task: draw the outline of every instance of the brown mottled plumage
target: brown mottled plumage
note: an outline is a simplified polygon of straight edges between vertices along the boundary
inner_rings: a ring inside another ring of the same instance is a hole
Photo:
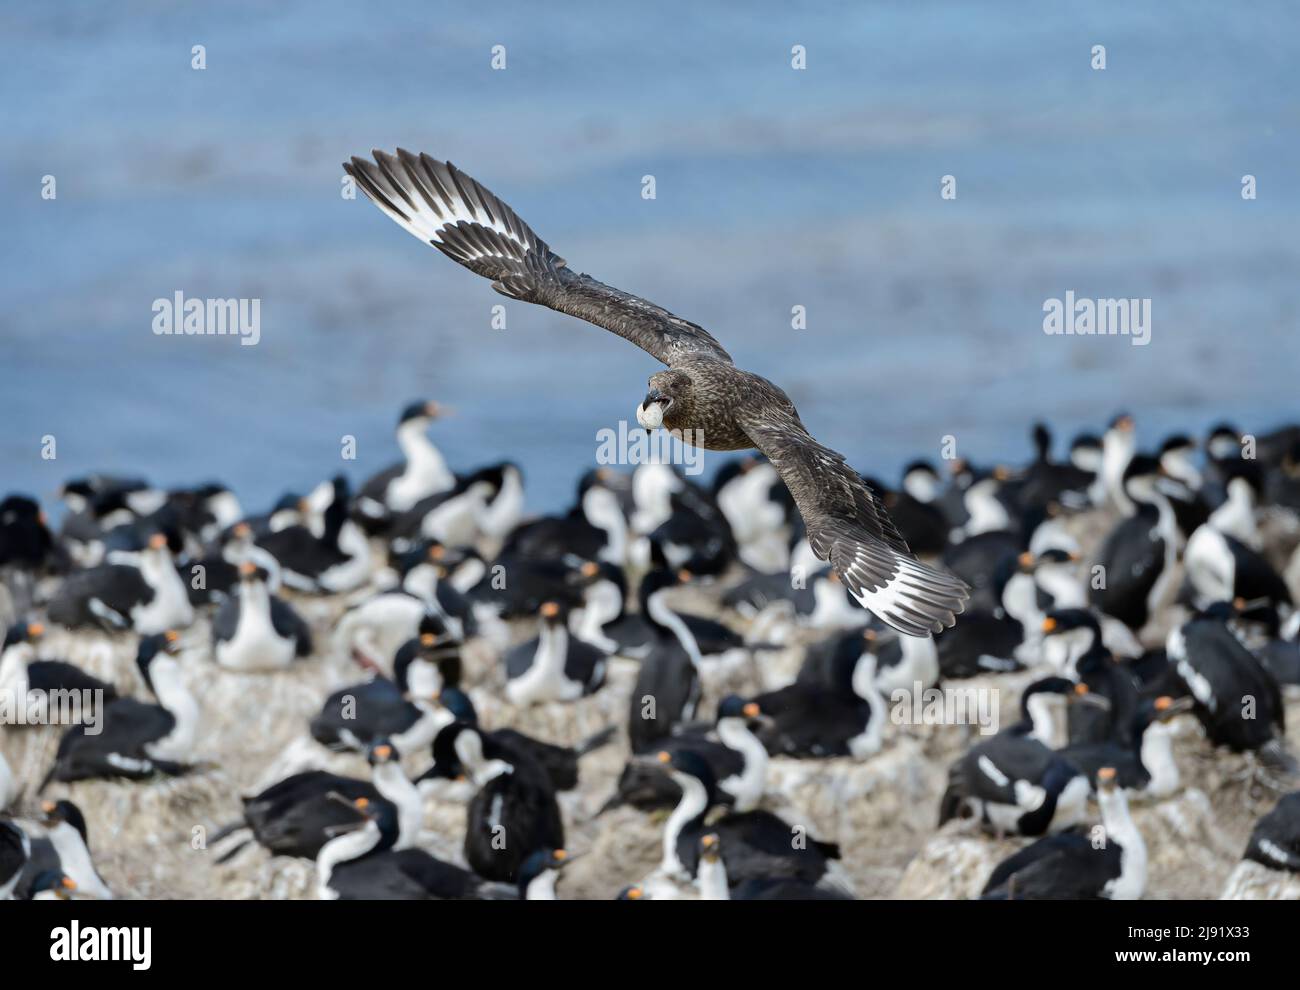
[[[373,162],[355,157],[343,166],[375,204],[407,230],[471,270],[490,279],[497,292],[581,318],[626,338],[669,367],[649,379],[649,391],[638,410],[638,420],[649,429],[661,425],[690,444],[712,450],[759,449],[775,465],[801,511],[814,552],[833,566],[858,601],[903,633],[922,636],[952,625],[969,592],[962,581],[917,562],[877,496],[838,453],[818,443],[804,427],[792,402],[780,388],[763,378],[735,367],[730,356],[707,331],[649,302],[571,270],[503,201],[452,165],[399,149],[396,157],[375,150]]]

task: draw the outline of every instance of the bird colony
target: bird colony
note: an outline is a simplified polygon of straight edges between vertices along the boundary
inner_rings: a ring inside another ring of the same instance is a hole
[[[0,896],[9,898],[700,899],[1300,897],[1300,812],[1294,726],[1300,715],[1300,426],[1254,437],[1227,425],[1140,451],[1132,417],[1119,415],[1100,436],[1079,435],[1059,461],[1043,425],[1023,466],[913,462],[894,487],[866,477],[917,557],[972,589],[957,623],[932,636],[904,635],[867,612],[811,549],[791,496],[767,459],[733,456],[703,486],[666,463],[585,472],[566,512],[529,515],[520,470],[508,463],[455,472],[429,436],[445,409],[430,401],[404,409],[396,432],[402,460],[355,488],[342,475],[250,515],[222,484],[164,491],[139,478],[92,476],[67,481],[57,508],[15,493],[0,503],[0,617]]]

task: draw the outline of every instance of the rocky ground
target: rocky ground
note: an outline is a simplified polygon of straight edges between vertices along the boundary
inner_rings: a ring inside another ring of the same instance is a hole
[[[239,817],[240,798],[309,763],[365,778],[369,770],[360,756],[329,754],[307,736],[307,723],[330,691],[361,679],[361,672],[333,642],[331,630],[345,603],[329,599],[294,598],[317,636],[317,654],[283,675],[237,675],[218,669],[211,660],[205,619],[183,633],[181,663],[204,712],[197,749],[205,767],[185,778],[142,783],[99,781],[52,785],[47,796],[72,798],[86,813],[93,853],[105,880],[120,896],[138,898],[301,898],[314,896],[313,863],[269,856],[258,847],[249,847],[220,866],[212,833]],[[992,867],[1021,843],[979,835],[961,821],[934,828],[948,765],[972,742],[974,730],[964,727],[889,725],[883,750],[868,760],[771,761],[768,806],[842,847],[844,871],[861,898],[965,898],[977,895]],[[1175,745],[1184,787],[1175,797],[1134,811],[1150,852],[1149,898],[1300,897],[1300,879],[1239,863],[1250,829],[1285,790],[1249,757],[1210,748],[1193,719],[1183,717]],[[583,855],[562,874],[558,894],[564,898],[607,898],[646,875],[658,863],[662,820],[624,807],[596,817],[629,753],[621,739],[583,759],[581,787],[562,797],[570,851]],[[609,724],[624,726],[636,663],[615,659],[603,690],[576,703],[515,710],[501,702],[501,673],[486,652],[471,645],[466,653],[467,683],[483,723],[490,728],[509,725],[549,741],[574,744]],[[67,658],[143,697],[134,662],[135,638],[54,630],[47,635],[41,654]],[[761,662],[720,663],[706,680],[705,712],[727,693],[767,689],[792,677],[803,655],[797,636],[787,649],[762,654]],[[48,768],[59,737],[57,728],[0,728],[0,749],[28,788],[24,806],[30,812],[35,784]],[[453,784],[426,804],[427,846],[440,856],[461,862],[465,793]],[[996,691],[1003,725],[1016,721],[1019,690],[1037,674],[1028,672],[963,682]],[[1300,753],[1300,697],[1288,704],[1289,746]],[[710,592],[681,589],[681,608],[709,612]],[[406,768],[415,775],[427,767],[428,754],[412,754]],[[534,633],[527,623],[513,630],[520,639]]]

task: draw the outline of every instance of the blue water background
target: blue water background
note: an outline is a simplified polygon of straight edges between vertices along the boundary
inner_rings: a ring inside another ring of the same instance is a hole
[[[6,3],[0,10],[5,141],[0,142],[0,345],[0,488],[49,495],[63,478],[97,469],[144,474],[165,485],[221,478],[254,509],[345,467],[356,479],[393,460],[396,411],[414,398],[434,397],[457,409],[433,434],[456,469],[509,457],[524,466],[533,508],[557,507],[595,457],[598,430],[631,418],[655,362],[621,340],[564,316],[506,300],[339,188],[343,159],[397,145],[453,160],[507,200],[571,264],[711,328],[741,364],[782,384],[817,437],[889,480],[914,455],[935,456],[944,434],[979,461],[1025,457],[1030,421],[1043,416],[1065,437],[1132,409],[1144,442],[1226,418],[1255,431],[1295,417],[1300,305],[1300,9],[1294,3],[1012,3],[704,4],[164,3]],[[1152,298],[1152,342],[1045,336],[1042,303],[1071,289],[1081,296]],[[262,342],[153,335],[151,302],[180,290],[190,297],[260,297]],[[358,460],[340,462],[341,436],[357,437]],[[1257,176],[1258,200],[1241,199],[1241,176]],[[491,307],[507,305],[507,330],[490,328]],[[943,175],[957,177],[957,200],[939,197]],[[40,458],[42,436],[57,437],[57,460]],[[57,177],[57,200],[40,198],[43,175]],[[807,330],[790,328],[792,306],[806,306]],[[190,69],[194,44],[206,46],[207,69]],[[492,46],[506,46],[507,69],[491,69]],[[806,46],[807,70],[790,67],[794,44]],[[1089,66],[1095,44],[1106,45],[1106,70]],[[643,175],[656,177],[656,199],[641,198]]]

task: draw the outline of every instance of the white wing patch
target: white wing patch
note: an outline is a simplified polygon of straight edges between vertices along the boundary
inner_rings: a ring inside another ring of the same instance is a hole
[[[357,499],[357,506],[363,514],[371,518],[378,519],[383,517],[387,511],[387,507],[374,499],[369,497],[361,497]]]
[[[503,795],[499,793],[494,795],[490,808],[488,826],[489,824],[489,830],[495,833],[501,827],[501,823],[504,801]]]
[[[1271,859],[1281,864],[1288,864],[1292,857],[1283,849],[1269,839],[1261,839],[1259,843],[1259,850]]]
[[[1047,796],[1046,791],[1042,788],[1023,780],[1016,780],[1014,787],[1016,802],[1019,807],[1031,811],[1036,810],[1042,806]]]
[[[999,787],[1005,787],[1010,783],[1010,779],[1006,775],[1002,773],[987,755],[981,755],[978,759],[978,766],[982,773]]]
[[[864,607],[892,626],[909,635],[925,637],[936,630],[928,616],[933,614],[936,605],[947,608],[951,604],[942,600],[946,593],[935,588],[936,572],[915,561],[901,556],[896,556],[897,573],[879,588],[870,589],[852,579],[852,567],[849,575],[843,575],[851,595]],[[859,550],[854,556],[855,564],[866,568],[871,564]]]
[[[429,244],[446,244],[442,231],[462,223],[486,228],[519,246],[519,257],[533,247],[495,213],[476,199],[472,180],[457,184],[456,174],[444,168],[437,178],[431,176],[423,160],[400,153],[401,159],[375,152],[378,168],[371,167],[366,173],[383,197],[370,197],[382,211],[412,235]],[[456,247],[471,259],[501,256],[490,245],[471,242]],[[354,159],[354,165],[368,166],[369,162]]]
[[[1178,674],[1183,678],[1194,697],[1212,712],[1216,710],[1216,701],[1213,688],[1209,681],[1186,660],[1179,660],[1176,666]]]
[[[153,765],[151,761],[132,758],[121,754],[111,752],[105,755],[105,760],[110,766],[128,773],[147,773],[152,769]]]
[[[118,612],[97,598],[91,597],[87,603],[88,610],[98,618],[118,628],[126,628],[130,623]]]

